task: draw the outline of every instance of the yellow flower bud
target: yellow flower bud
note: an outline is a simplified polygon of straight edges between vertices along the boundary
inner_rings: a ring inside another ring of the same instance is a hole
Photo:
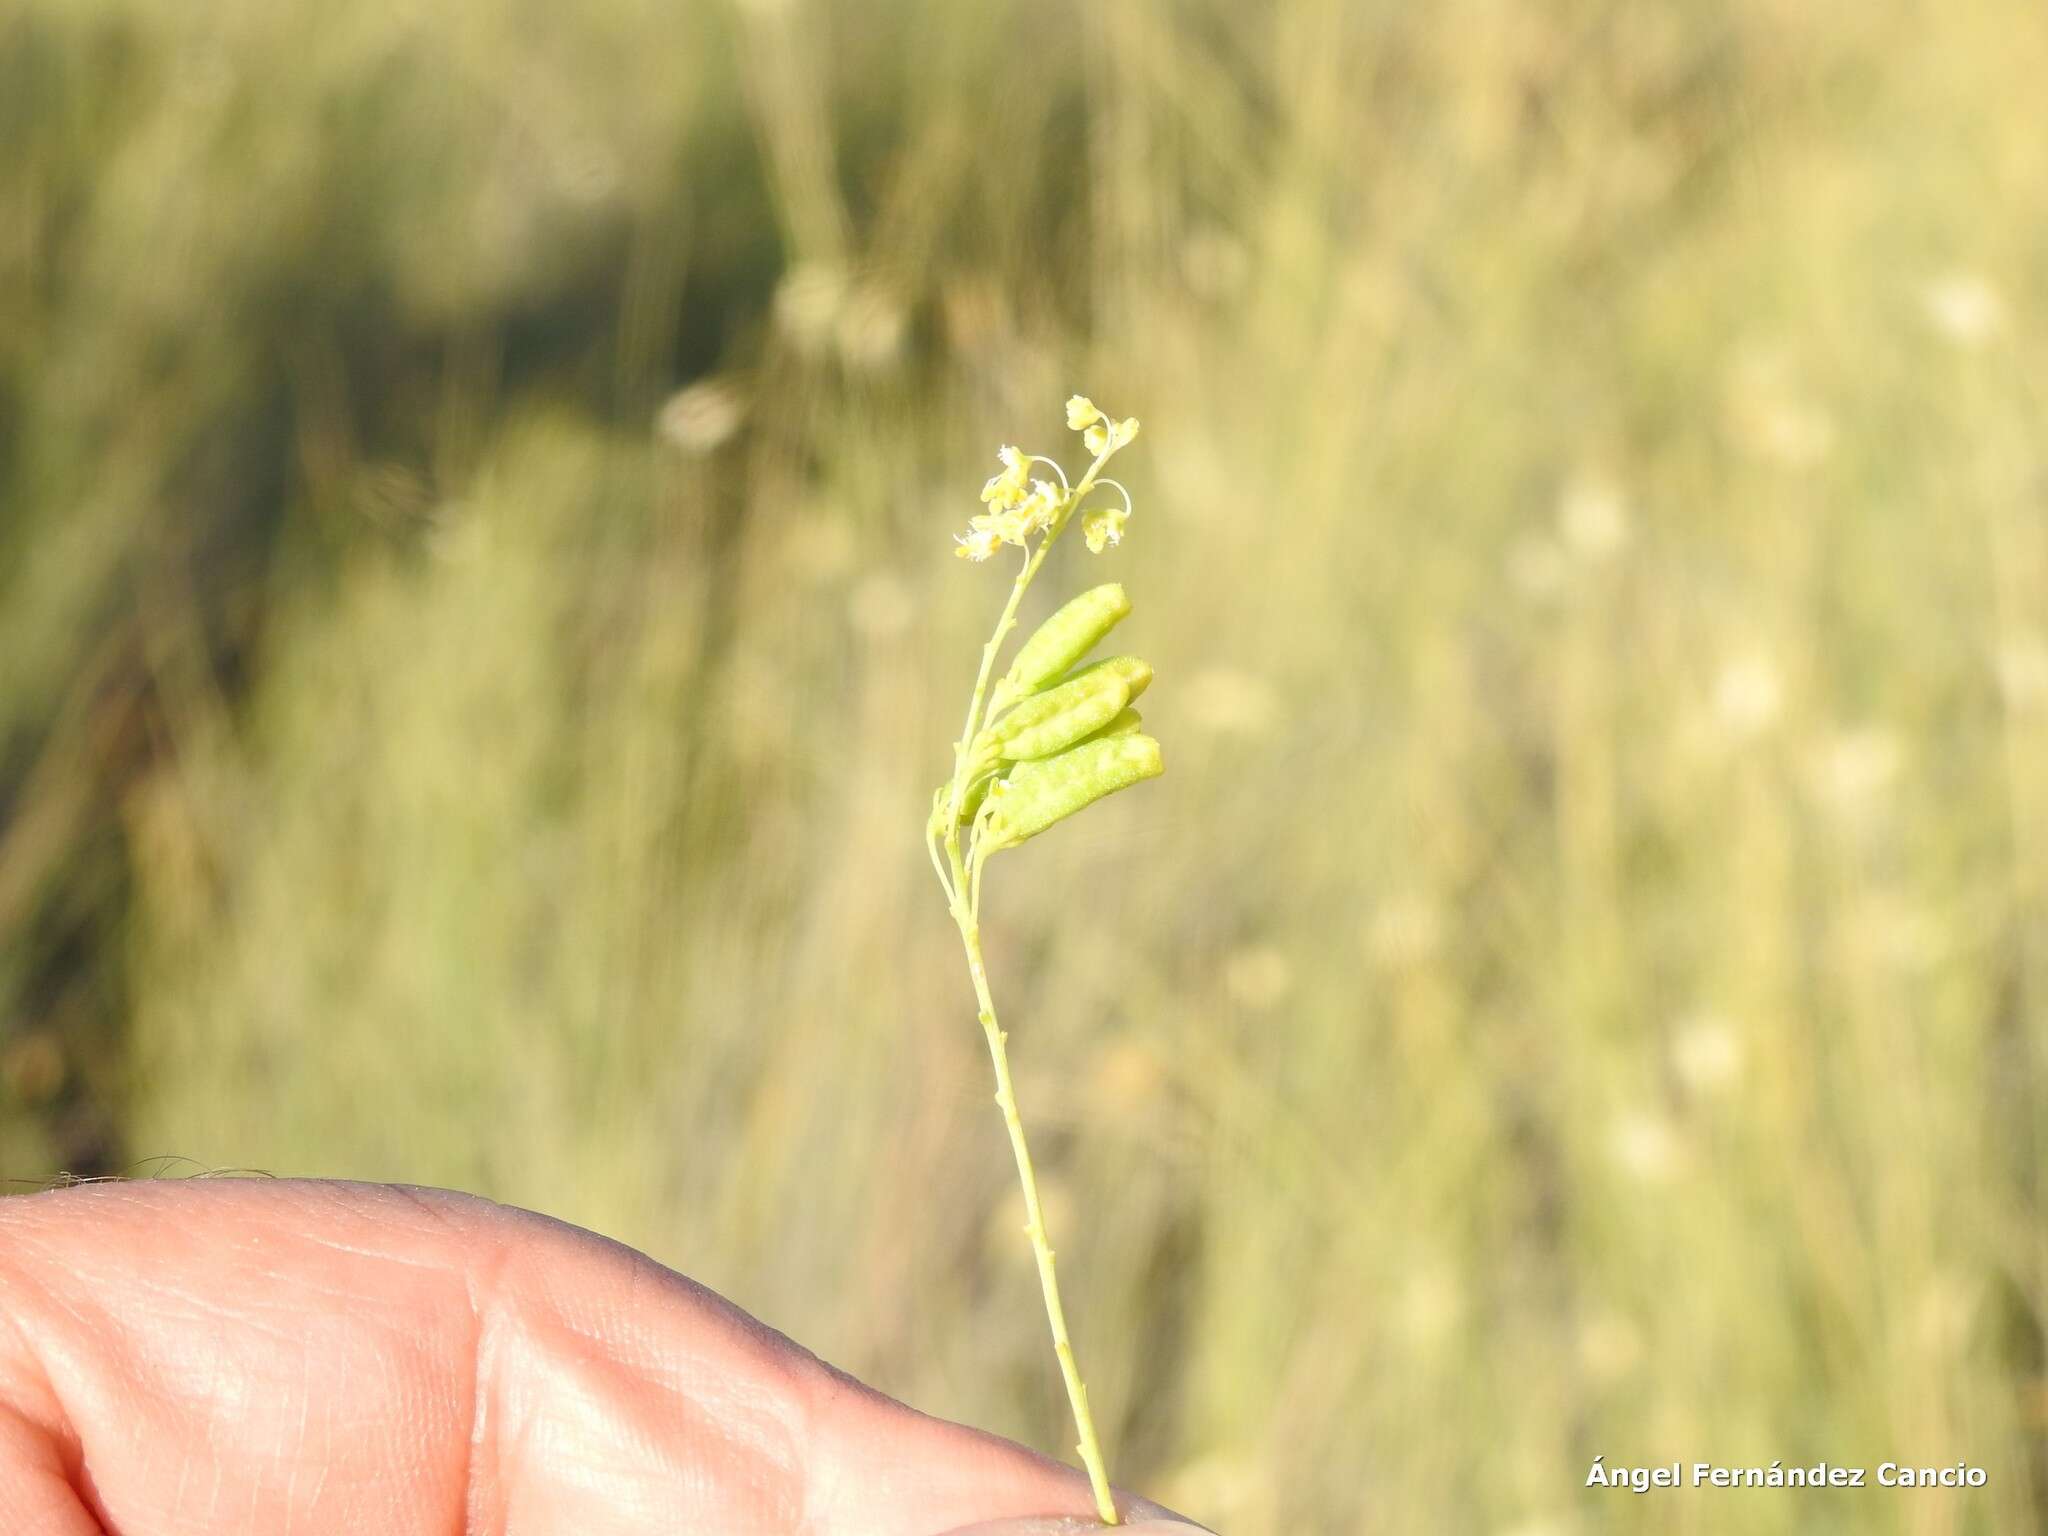
[[[1107,546],[1120,544],[1129,515],[1121,506],[1090,512],[1083,517],[1083,533],[1086,544],[1091,553],[1101,553]]]
[[[1024,500],[1029,476],[1030,459],[1015,446],[1005,445],[999,449],[998,457],[1004,467],[1002,472],[986,481],[980,500],[989,505],[1001,509],[1013,508]]]
[[[1073,430],[1082,430],[1103,419],[1103,413],[1091,400],[1077,394],[1069,399],[1066,405],[1066,418],[1068,427]]]
[[[1098,415],[1098,419],[1084,431],[1084,446],[1097,457],[1126,445],[1137,436],[1141,423],[1135,418],[1126,418],[1119,423]]]
[[[1016,509],[1020,530],[1020,537],[1013,541],[1021,543],[1024,536],[1044,531],[1049,527],[1064,503],[1065,493],[1048,481],[1038,479],[1032,481],[1030,491]]]

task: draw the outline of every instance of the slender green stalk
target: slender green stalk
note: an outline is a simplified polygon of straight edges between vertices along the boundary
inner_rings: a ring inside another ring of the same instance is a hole
[[[1105,1461],[1068,1331],[1056,1274],[1055,1253],[1047,1233],[1035,1171],[1015,1095],[1006,1050],[1007,1036],[998,1022],[982,956],[979,930],[980,858],[970,873],[962,861],[959,833],[960,808],[968,787],[969,750],[976,735],[994,661],[1013,626],[1020,603],[1059,530],[1056,525],[1028,556],[983,653],[965,728],[957,748],[944,844],[951,877],[948,883],[951,914],[960,932],[997,1083],[996,1102],[1002,1111],[1026,1207],[1026,1233],[1032,1245],[1051,1334],[1076,1426],[1078,1452],[1087,1471],[1100,1517],[1107,1526],[1119,1523],[1109,1483]],[[1085,494],[1093,470],[1074,495]]]
[[[1076,1448],[1089,1475],[1100,1518],[1106,1525],[1118,1524],[1103,1454],[1068,1331],[1056,1272],[1055,1253],[1046,1230],[1041,1199],[1010,1072],[1006,1048],[1007,1035],[998,1023],[981,953],[978,920],[963,897],[953,903],[953,916],[961,934],[997,1084],[995,1099],[1002,1112],[1016,1164],[1026,1211],[1026,1232],[1033,1249],[1054,1346],[1079,1436]],[[959,867],[955,864],[954,889],[961,889]]]
[[[1005,730],[1005,711],[1081,656],[1129,607],[1119,586],[1105,585],[1068,606],[1093,610],[1065,624],[1057,614],[1023,650],[1003,685],[989,693],[998,657],[1017,620],[1023,598],[1111,456],[1138,431],[1136,422],[1113,423],[1080,397],[1069,403],[1069,425],[1087,432],[1095,458],[1078,483],[1070,483],[1054,461],[1003,449],[1004,470],[983,493],[990,511],[977,517],[960,553],[981,562],[1005,544],[1021,547],[1026,554],[981,657],[949,781],[935,793],[926,842],[961,937],[1022,1194],[1048,1321],[1099,1517],[1107,1525],[1119,1524],[1104,1457],[1070,1338],[1039,1190],[982,954],[980,924],[981,875],[987,858],[1108,792],[1158,771],[1157,745],[1147,740],[1114,766],[1075,750],[1102,721],[1124,707],[1130,671],[1108,673],[1084,687],[1097,712],[1076,723],[1058,689],[1047,695],[1028,730]],[[1124,509],[1089,513],[1087,543],[1096,552],[1119,539],[1131,506],[1127,491],[1102,481],[1118,492]],[[1010,786],[1005,757],[1039,758],[1034,790]],[[1059,477],[1059,485],[1025,479],[1030,463],[1047,463]],[[1141,689],[1151,670],[1134,661]]]
[[[1015,625],[1018,607],[1052,542],[1050,534],[1028,556],[1017,578],[991,637],[983,648],[978,675],[974,686],[962,735],[956,745],[955,771],[952,779],[950,804],[955,830],[948,835],[949,845],[957,847],[957,824],[967,785],[968,754],[980,724],[980,717],[994,663],[1003,642]]]

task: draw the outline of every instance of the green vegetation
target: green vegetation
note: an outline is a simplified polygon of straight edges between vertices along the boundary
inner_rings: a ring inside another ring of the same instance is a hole
[[[2010,7],[1849,5],[1143,0],[1068,10],[916,0],[716,6],[16,0],[0,29],[0,1159],[21,1180],[151,1159],[451,1184],[552,1211],[649,1248],[894,1394],[1045,1447],[1067,1443],[1009,1169],[991,1151],[985,1060],[915,842],[990,598],[946,553],[992,441],[1049,439],[1073,384],[1152,424],[1125,464],[1141,515],[1109,574],[1138,594],[1172,774],[1005,856],[987,957],[1013,1019],[1013,1065],[1116,1476],[1227,1531],[2026,1532],[2048,1516],[2048,436],[2048,223],[2039,110],[2048,21]],[[1612,1466],[1896,1461],[1987,1466],[1984,1491],[1631,1494],[1581,1486],[1596,1453]]]
[[[1104,797],[1164,771],[1158,742],[1135,731],[1140,719],[1129,704],[1151,681],[1152,669],[1136,657],[1110,657],[1072,671],[1131,610],[1121,584],[1105,583],[1080,594],[1053,613],[1023,642],[1000,680],[993,671],[1028,593],[1054,544],[1079,521],[1090,551],[1099,554],[1120,538],[1133,506],[1127,489],[1100,473],[1114,454],[1137,435],[1136,419],[1110,420],[1086,397],[1073,396],[1067,406],[1069,428],[1082,432],[1093,461],[1076,481],[1053,459],[1006,445],[998,451],[1003,470],[988,481],[967,534],[959,536],[956,554],[979,564],[1012,546],[1024,555],[989,640],[984,644],[950,778],[934,792],[926,836],[932,863],[962,941],[1025,1207],[1024,1230],[1032,1248],[1057,1359],[1079,1437],[1076,1450],[1090,1478],[1099,1518],[1107,1526],[1119,1523],[1104,1456],[1068,1330],[1043,1205],[985,964],[980,925],[983,869],[988,858],[1040,834]],[[1115,490],[1123,503],[1087,509],[1092,492]],[[1030,476],[1037,464],[1046,465],[1059,483]]]

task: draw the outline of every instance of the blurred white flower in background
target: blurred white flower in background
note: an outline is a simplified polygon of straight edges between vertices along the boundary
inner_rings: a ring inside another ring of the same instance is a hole
[[[1677,1170],[1680,1150],[1678,1139],[1668,1120],[1658,1114],[1638,1109],[1620,1114],[1609,1129],[1608,1148],[1612,1160],[1623,1173],[1641,1183],[1653,1184],[1667,1182]]]
[[[1615,557],[1628,543],[1631,530],[1626,502],[1620,489],[1604,475],[1582,473],[1565,486],[1558,505],[1558,530],[1565,547],[1589,563],[1603,563]]]
[[[1981,275],[1966,271],[1953,271],[1928,282],[1922,291],[1922,303],[1927,319],[1944,338],[1962,347],[1979,347],[2002,330],[2006,308],[1996,289]]]
[[[1762,653],[1756,652],[1730,659],[1720,670],[1713,688],[1713,713],[1729,738],[1744,742],[1763,734],[1776,724],[1783,710],[1783,687],[1777,667]]]
[[[1409,1342],[1420,1349],[1429,1350],[1441,1344],[1456,1328],[1465,1311],[1464,1292],[1458,1276],[1445,1266],[1430,1261],[1410,1272],[1402,1287],[1397,1308],[1401,1328]]]
[[[693,456],[707,454],[731,439],[745,419],[745,405],[737,389],[730,382],[712,377],[693,383],[670,397],[658,412],[657,429],[665,441]]]
[[[1994,670],[2008,709],[2014,713],[2028,713],[2048,708],[2048,646],[2038,634],[2024,633],[2013,637],[1997,648],[1994,658]]]
[[[802,351],[821,351],[831,342],[851,287],[847,273],[837,265],[819,262],[801,262],[788,269],[774,295],[774,314],[777,325]]]
[[[1698,1013],[1684,1020],[1676,1029],[1671,1046],[1672,1065],[1680,1081],[1697,1094],[1709,1094],[1729,1088],[1739,1077],[1745,1062],[1741,1039],[1731,1021],[1712,1013]]]
[[[1852,826],[1867,823],[1881,810],[1900,772],[1904,754],[1898,734],[1879,726],[1864,726],[1837,732],[1814,754],[1809,771],[1810,786],[1822,805],[1844,823]]]

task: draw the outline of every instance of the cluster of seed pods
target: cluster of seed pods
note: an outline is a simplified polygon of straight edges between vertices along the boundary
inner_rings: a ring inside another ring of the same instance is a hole
[[[1141,731],[1141,716],[1130,706],[1152,681],[1152,667],[1134,656],[1117,656],[1077,666],[1131,609],[1122,585],[1110,582],[1080,594],[1050,617],[1029,638],[991,696],[988,721],[972,744],[970,774],[973,791],[960,807],[963,821],[985,816],[977,842],[979,856],[1020,844],[1113,792],[1163,772],[1159,743]]]

